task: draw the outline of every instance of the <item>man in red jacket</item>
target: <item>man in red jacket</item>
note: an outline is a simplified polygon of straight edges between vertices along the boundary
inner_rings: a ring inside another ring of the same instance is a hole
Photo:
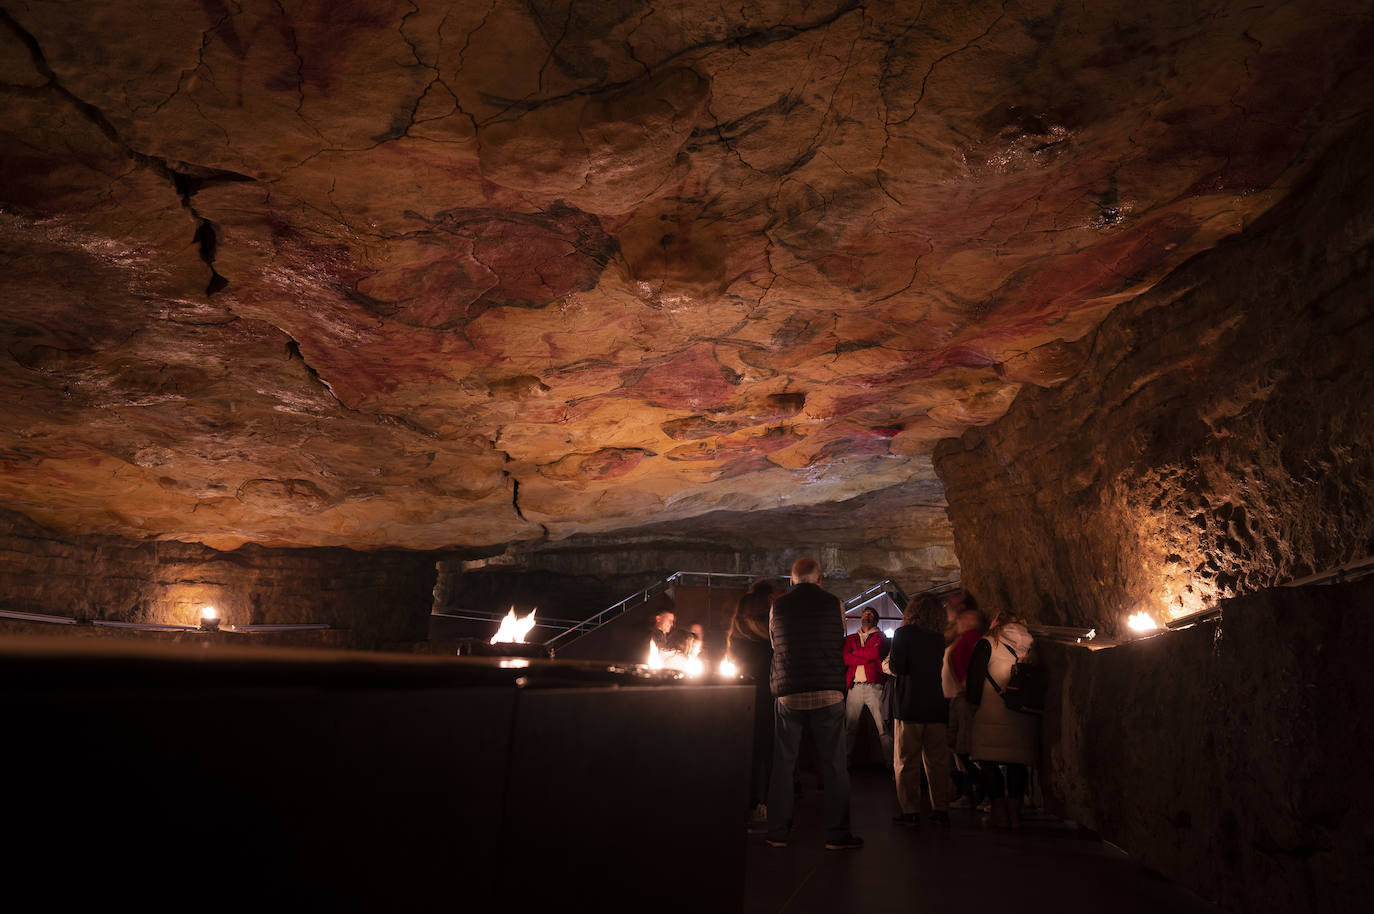
[[[868,707],[880,734],[885,757],[884,764],[890,768],[893,763],[893,740],[881,710],[882,685],[885,675],[882,671],[881,664],[889,649],[887,639],[878,626],[878,616],[875,610],[867,607],[862,613],[859,631],[846,637],[843,648],[843,658],[847,668],[846,677],[847,696],[846,703],[846,723],[849,765],[853,766],[855,749],[863,707]]]

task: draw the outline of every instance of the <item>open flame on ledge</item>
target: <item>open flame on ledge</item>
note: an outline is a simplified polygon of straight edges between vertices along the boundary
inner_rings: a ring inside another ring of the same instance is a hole
[[[699,656],[690,655],[675,651],[660,651],[651,639],[645,665],[652,670],[662,670],[667,669],[679,671],[690,677],[700,676],[704,671],[704,663]]]
[[[491,639],[490,644],[507,643],[525,643],[525,638],[533,627],[535,623],[535,608],[522,618],[517,618],[513,605],[506,616],[502,621],[497,633]]]
[[[1131,630],[1138,632],[1143,632],[1157,630],[1159,626],[1148,614],[1143,611],[1139,611],[1129,617],[1128,624]]]

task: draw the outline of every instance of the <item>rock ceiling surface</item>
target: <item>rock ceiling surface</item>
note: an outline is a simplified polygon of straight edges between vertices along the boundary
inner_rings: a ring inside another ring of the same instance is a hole
[[[1370,12],[1367,4],[1247,2],[838,2],[701,3],[379,0],[97,0],[2,3],[0,9],[0,504],[64,529],[211,543],[431,548],[566,536],[734,510],[824,503],[899,485],[931,484],[933,442],[999,418],[1023,384],[1054,385],[1073,374],[1105,313],[1272,206],[1369,96]]]

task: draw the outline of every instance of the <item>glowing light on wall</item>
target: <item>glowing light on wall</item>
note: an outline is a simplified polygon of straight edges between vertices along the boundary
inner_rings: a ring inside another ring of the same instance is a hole
[[[1138,632],[1144,632],[1156,630],[1160,627],[1149,615],[1141,611],[1130,616],[1128,620],[1128,625],[1131,630]]]

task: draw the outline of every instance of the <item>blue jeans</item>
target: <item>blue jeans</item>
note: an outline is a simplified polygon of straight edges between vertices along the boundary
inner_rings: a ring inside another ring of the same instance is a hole
[[[825,837],[828,842],[850,836],[850,780],[845,758],[845,703],[841,701],[820,709],[793,711],[774,699],[775,727],[773,764],[767,808],[768,815],[767,838],[784,841],[792,829],[794,804],[793,782],[803,730],[810,728],[823,771],[825,823]]]

